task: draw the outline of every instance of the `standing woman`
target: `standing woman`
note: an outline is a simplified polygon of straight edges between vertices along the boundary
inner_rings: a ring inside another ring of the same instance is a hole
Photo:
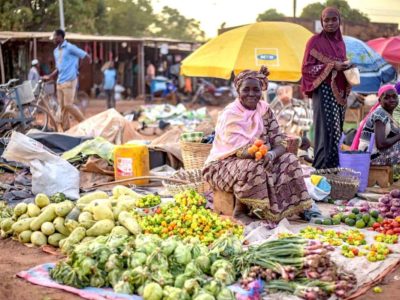
[[[336,8],[328,7],[322,11],[321,18],[323,29],[321,33],[315,35],[308,41],[303,61],[302,70],[302,89],[313,101],[313,106],[315,133],[315,150],[313,166],[317,169],[331,168],[335,168],[339,166],[338,146],[342,131],[345,114],[345,107],[351,87],[348,83],[343,72],[351,66],[346,59],[346,50],[340,29],[340,13]]]

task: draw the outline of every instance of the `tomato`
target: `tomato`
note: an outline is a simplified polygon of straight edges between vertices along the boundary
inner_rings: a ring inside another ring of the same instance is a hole
[[[380,227],[381,226],[379,222],[378,224],[377,222],[373,224],[373,228],[376,229]]]
[[[400,234],[400,228],[394,228],[393,231],[395,234]]]
[[[392,227],[399,227],[400,225],[397,221],[393,220],[395,221],[392,221]]]
[[[351,250],[355,256],[357,256],[359,252],[358,248],[354,248]]]
[[[389,235],[393,235],[394,234],[393,230],[389,229],[391,230],[386,231],[386,234]]]

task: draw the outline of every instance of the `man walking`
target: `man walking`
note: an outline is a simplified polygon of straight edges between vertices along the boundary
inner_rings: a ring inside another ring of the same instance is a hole
[[[31,63],[31,68],[28,74],[28,79],[31,83],[32,87],[34,88],[40,79],[40,76],[38,68],[39,62],[37,59],[33,59]]]
[[[108,109],[113,108],[115,108],[115,103],[114,90],[116,83],[117,72],[116,71],[114,67],[114,62],[110,61],[107,69],[103,71],[104,77],[104,85],[103,87],[105,92],[107,96],[107,107]]]
[[[43,77],[44,80],[48,80],[56,78],[58,75],[57,82],[57,98],[61,107],[61,111],[58,112],[58,117],[65,119],[66,115],[62,116],[63,113],[68,112],[79,122],[83,121],[84,117],[82,113],[74,104],[75,95],[77,88],[80,59],[88,59],[89,63],[91,63],[91,57],[83,50],[65,40],[65,32],[59,28],[54,34],[54,42],[57,46],[54,50],[54,56],[56,68],[51,74]],[[63,123],[64,129],[69,127],[69,120],[67,119],[65,124]]]

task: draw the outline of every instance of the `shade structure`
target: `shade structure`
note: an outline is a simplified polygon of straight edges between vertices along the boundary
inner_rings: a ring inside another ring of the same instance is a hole
[[[361,93],[376,93],[381,85],[390,82],[396,78],[396,70],[376,52],[361,40],[348,36],[344,36],[344,40],[346,47],[346,52],[347,56],[351,61],[352,63],[356,64],[360,72],[361,80],[361,84],[353,87],[353,91]]]
[[[400,64],[400,36],[394,36],[396,37],[384,38],[379,38],[368,41],[367,44],[382,56],[387,62],[398,65]]]
[[[284,22],[258,22],[228,31],[214,38],[209,41],[183,60],[181,68],[182,74],[186,76],[207,77],[213,77],[227,79],[231,77],[232,72],[237,74],[246,69],[259,70],[262,65],[267,66],[271,73],[269,79],[275,81],[283,81],[296,82],[300,80],[301,76],[301,67],[306,44],[312,33],[300,25]]]

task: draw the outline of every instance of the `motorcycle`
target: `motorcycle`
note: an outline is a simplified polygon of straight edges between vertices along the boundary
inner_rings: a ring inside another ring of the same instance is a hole
[[[200,102],[201,104],[216,105],[214,106],[225,104],[232,101],[236,96],[236,90],[231,86],[225,86],[217,87],[213,84],[203,79],[200,79],[200,83],[192,100],[192,103]]]

